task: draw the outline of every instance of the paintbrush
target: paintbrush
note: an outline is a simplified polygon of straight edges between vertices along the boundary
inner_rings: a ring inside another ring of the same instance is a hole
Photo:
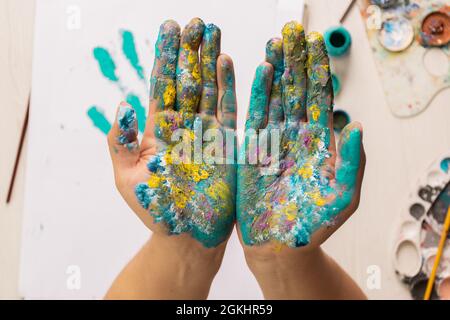
[[[356,0],[352,0],[349,4],[342,16],[340,20],[339,21],[340,24],[342,24],[345,20],[351,10],[356,2]]]
[[[429,300],[431,295],[436,276],[436,274],[440,261],[442,254],[446,241],[450,225],[450,206],[449,206],[443,228],[441,236],[437,253],[435,258],[434,263],[429,280],[428,281],[426,290],[424,296],[424,300]]]
[[[20,161],[20,157],[22,152],[24,141],[25,138],[28,125],[29,114],[30,104],[30,95],[28,98],[27,108],[22,128],[20,139],[16,155],[14,167],[9,186],[6,203],[8,204],[10,202],[17,172],[18,166]]]

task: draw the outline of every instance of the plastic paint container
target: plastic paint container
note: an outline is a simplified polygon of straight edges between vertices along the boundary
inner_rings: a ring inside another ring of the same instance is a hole
[[[338,133],[340,133],[346,125],[350,123],[350,117],[345,111],[341,110],[337,110],[333,112],[333,124],[334,130]]]
[[[330,56],[335,57],[339,57],[344,55],[350,50],[352,40],[349,31],[345,28],[341,26],[333,27],[326,30],[324,34],[324,38],[327,49]]]

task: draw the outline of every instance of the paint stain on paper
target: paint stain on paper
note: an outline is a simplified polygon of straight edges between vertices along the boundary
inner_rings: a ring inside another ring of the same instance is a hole
[[[92,52],[93,56],[97,63],[101,75],[107,80],[115,84],[117,89],[122,95],[125,101],[129,103],[135,110],[138,123],[138,129],[140,133],[144,132],[146,123],[146,109],[142,103],[142,99],[128,88],[131,87],[122,84],[117,73],[118,65],[110,51],[106,48],[97,45]],[[140,62],[134,36],[132,32],[128,30],[120,30],[119,33],[122,46],[122,53],[136,74],[139,80],[145,83],[145,74],[144,69]],[[88,109],[87,114],[94,126],[98,128],[102,133],[107,134],[111,127],[111,125],[105,114],[97,106],[93,106]]]
[[[96,106],[92,106],[88,109],[87,114],[88,116],[91,120],[94,126],[100,130],[104,135],[108,134],[111,128],[111,124],[105,116],[103,111],[101,110]]]

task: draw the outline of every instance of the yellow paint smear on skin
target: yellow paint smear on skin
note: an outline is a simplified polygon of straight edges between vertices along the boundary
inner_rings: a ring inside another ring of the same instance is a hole
[[[307,193],[308,197],[318,206],[324,206],[326,203],[326,201],[322,196],[319,190],[316,189],[316,190]]]
[[[157,125],[160,131],[162,136],[167,139],[170,139],[172,132],[172,124],[168,122],[164,116],[162,115],[157,118]]]
[[[177,170],[179,170],[179,173],[186,177],[186,178],[196,182],[207,179],[209,175],[208,171],[201,167],[200,165],[196,164],[186,164],[180,163],[182,164],[177,165]]]
[[[163,97],[164,103],[166,106],[174,104],[176,96],[176,91],[175,87],[173,83],[168,83],[163,94]]]
[[[298,34],[302,32],[303,32],[303,28],[301,24],[295,23],[295,28],[290,27],[294,24],[291,23],[290,24],[285,26],[282,31],[283,38],[284,37],[289,37],[293,35],[294,33],[294,32]]]
[[[312,117],[314,121],[318,121],[318,120],[320,116],[321,112],[318,106],[316,105],[318,104],[313,104],[315,105],[310,106],[310,110]]]
[[[312,167],[309,163],[306,163],[305,165],[298,170],[298,174],[304,179],[308,179],[312,176],[313,172]]]
[[[281,210],[281,213],[285,215],[288,221],[292,221],[296,218],[298,210],[297,205],[293,202],[291,202]]]
[[[148,181],[148,186],[151,188],[155,188],[159,187],[159,186],[161,182],[161,177],[155,174],[151,174],[151,175]]]
[[[176,185],[172,185],[172,194],[174,203],[176,207],[181,209],[185,208],[189,200],[190,200],[194,193],[195,192],[187,190],[184,188],[180,188]]]
[[[217,201],[218,200],[226,200],[230,198],[230,191],[229,187],[224,181],[220,180],[212,184],[205,190],[207,195],[213,199]]]

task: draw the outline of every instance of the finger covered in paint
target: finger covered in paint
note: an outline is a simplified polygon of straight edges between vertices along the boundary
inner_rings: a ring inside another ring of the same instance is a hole
[[[274,69],[273,81],[272,85],[269,106],[268,124],[275,124],[283,121],[284,116],[283,112],[282,99],[282,93],[281,80],[283,73],[284,69],[283,50],[283,44],[281,38],[273,38],[268,41],[266,45],[266,61],[272,65]]]
[[[271,64],[264,62],[256,69],[255,75],[252,86],[249,110],[246,123],[246,129],[261,129],[265,127],[267,115],[267,110],[269,101],[272,82],[273,76],[273,68]]]
[[[313,124],[318,123],[324,127],[329,126],[332,115],[333,93],[329,59],[324,40],[322,35],[317,32],[310,32],[307,37],[307,50],[308,54],[307,65],[307,113],[308,121]]]
[[[282,29],[283,43],[284,65],[285,66],[284,73],[282,77],[283,102],[285,117],[288,122],[297,122],[306,118],[306,112],[305,108],[306,100],[306,71],[305,67],[307,55],[305,35],[303,27],[300,23],[293,21],[286,24]]]
[[[155,59],[151,77],[150,100],[156,102],[156,110],[162,110],[174,108],[176,95],[176,70],[180,40],[180,26],[174,21],[168,20],[161,25],[157,41],[155,45]]]
[[[177,91],[176,108],[188,122],[192,122],[200,100],[202,83],[199,63],[198,50],[200,46],[205,28],[205,26],[202,20],[198,18],[193,18],[182,32],[178,57],[177,73]]]
[[[232,60],[229,56],[222,54],[218,60],[217,69],[218,77],[219,99],[219,103],[217,117],[219,122],[226,127],[232,129],[236,129],[237,103],[235,89],[235,79],[234,68]]]
[[[364,157],[362,143],[362,128],[360,124],[356,122],[353,122],[346,126],[341,133],[338,149],[338,157],[336,166],[336,182],[339,193],[335,201],[334,206],[335,210],[341,211],[347,207],[352,201],[354,193],[361,181],[358,181],[359,172],[363,164],[362,157]]]
[[[213,115],[216,114],[218,87],[217,89],[217,60],[220,54],[221,31],[215,24],[207,24],[205,29],[202,42],[200,58],[202,85],[202,91],[199,109],[198,111]]]
[[[125,166],[131,166],[135,165],[139,155],[138,125],[136,113],[132,106],[125,102],[121,102],[116,113],[116,119],[108,134],[108,143],[114,167],[118,169]]]

